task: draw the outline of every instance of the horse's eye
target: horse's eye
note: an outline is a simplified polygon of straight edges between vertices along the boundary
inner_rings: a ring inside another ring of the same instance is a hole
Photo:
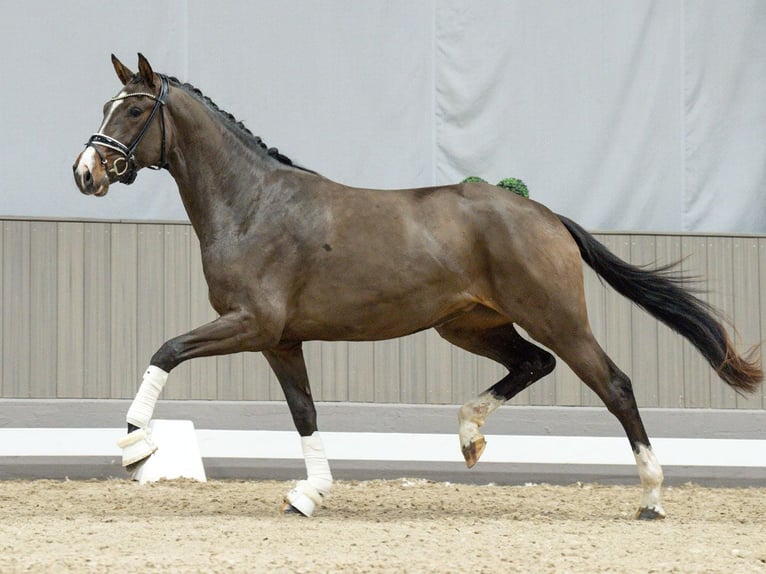
[[[142,110],[140,108],[136,107],[132,107],[129,111],[129,115],[134,118],[139,116],[142,114]]]

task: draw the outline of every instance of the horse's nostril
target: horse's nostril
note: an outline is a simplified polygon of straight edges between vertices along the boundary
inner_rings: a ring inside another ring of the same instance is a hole
[[[86,184],[90,184],[92,181],[92,176],[89,170],[86,169],[86,171],[84,175],[84,180]]]

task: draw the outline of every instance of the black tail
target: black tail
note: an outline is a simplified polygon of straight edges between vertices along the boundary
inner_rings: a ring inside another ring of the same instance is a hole
[[[710,306],[693,295],[683,286],[689,279],[669,272],[670,266],[653,271],[630,265],[617,257],[578,224],[565,217],[557,215],[577,243],[583,260],[614,289],[691,342],[702,354],[721,378],[735,390],[750,393],[755,392],[764,378],[757,346],[744,357],[737,354],[726,331]]]

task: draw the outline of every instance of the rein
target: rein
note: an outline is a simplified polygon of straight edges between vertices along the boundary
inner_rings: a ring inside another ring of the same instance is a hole
[[[113,172],[121,183],[128,185],[134,182],[137,176],[137,171],[135,163],[135,151],[145,135],[158,110],[160,114],[161,136],[161,158],[159,164],[146,167],[151,169],[158,170],[168,167],[166,156],[166,139],[164,115],[164,108],[166,104],[168,93],[168,80],[166,76],[159,75],[161,82],[160,91],[158,96],[145,92],[140,92],[112,97],[109,102],[126,99],[132,97],[148,97],[156,101],[149,116],[138,134],[131,144],[127,146],[114,138],[101,133],[96,133],[91,136],[85,146],[93,148],[98,155],[105,170]],[[106,147],[118,152],[122,155],[113,161],[111,171],[108,167],[108,161],[105,155],[98,146]]]

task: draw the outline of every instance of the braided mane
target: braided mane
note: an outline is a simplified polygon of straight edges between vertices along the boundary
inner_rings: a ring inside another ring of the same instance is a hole
[[[283,164],[311,173],[317,173],[317,172],[293,163],[291,159],[283,154],[282,155],[276,147],[268,147],[263,141],[261,137],[255,135],[246,127],[242,121],[238,121],[232,114],[222,109],[209,98],[202,93],[199,89],[188,83],[183,83],[175,77],[167,77],[172,86],[179,87],[199,100],[207,107],[221,116],[225,123],[240,140],[250,148],[260,152],[264,152],[270,157]]]

